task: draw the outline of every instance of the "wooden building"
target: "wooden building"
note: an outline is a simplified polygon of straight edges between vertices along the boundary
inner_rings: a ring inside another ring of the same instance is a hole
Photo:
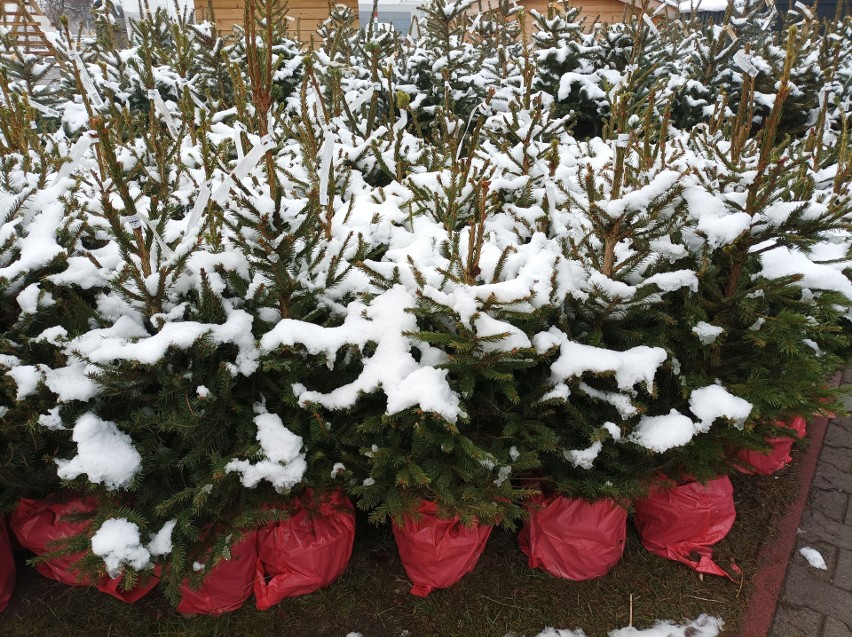
[[[329,5],[328,0],[288,0],[288,17],[291,22],[288,32],[292,32],[294,39],[297,35],[302,42],[309,42],[312,36],[316,38],[316,29],[329,15]],[[217,27],[222,33],[231,33],[235,25],[243,24],[245,0],[194,0],[196,20],[209,19],[211,6]],[[350,7],[354,11],[357,22],[358,10],[358,0],[336,0],[334,4],[343,4]]]

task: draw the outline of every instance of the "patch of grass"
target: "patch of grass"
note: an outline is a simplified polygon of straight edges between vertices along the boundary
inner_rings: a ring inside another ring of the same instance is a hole
[[[7,610],[0,617],[0,634],[4,637],[143,637],[154,636],[219,637],[248,636],[341,637],[354,630],[368,637],[398,637],[408,630],[412,637],[501,637],[509,632],[532,637],[547,626],[584,629],[589,637],[604,637],[608,630],[628,625],[632,594],[634,626],[649,626],[659,619],[692,619],[704,612],[725,618],[728,633],[735,634],[739,617],[746,604],[761,545],[771,536],[795,495],[796,477],[789,468],[777,476],[763,477],[733,476],[738,516],[730,535],[715,548],[714,557],[726,570],[734,559],[743,572],[743,582],[708,576],[701,580],[697,574],[682,565],[659,558],[645,551],[631,525],[623,559],[606,577],[586,582],[569,582],[529,568],[513,534],[495,529],[476,569],[455,587],[420,599],[408,594],[410,585],[398,557],[394,540],[389,527],[374,528],[360,517],[352,561],[346,573],[330,587],[314,594],[286,600],[267,612],[256,611],[251,599],[241,610],[218,618],[181,616],[155,591],[131,607],[89,588],[68,587],[43,578],[20,561],[17,590]]]

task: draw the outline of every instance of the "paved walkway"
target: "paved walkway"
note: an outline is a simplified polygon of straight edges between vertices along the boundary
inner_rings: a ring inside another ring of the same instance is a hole
[[[852,418],[838,418],[829,422],[808,502],[800,526],[796,544],[787,572],[772,629],[768,637],[852,637]],[[817,549],[825,559],[827,570],[819,570],[809,565],[798,550],[807,546]],[[852,383],[852,366],[845,373],[845,383]],[[852,396],[846,396],[845,405],[852,410]]]

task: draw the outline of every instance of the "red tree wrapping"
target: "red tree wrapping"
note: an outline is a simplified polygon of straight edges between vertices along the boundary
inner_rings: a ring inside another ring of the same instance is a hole
[[[417,509],[422,517],[418,520],[408,519],[402,527],[393,524],[393,530],[402,563],[413,584],[411,594],[425,598],[435,589],[449,588],[475,567],[483,551],[492,527],[478,524],[468,528],[463,526],[457,518],[440,520],[437,516],[437,504],[424,500]]]
[[[722,476],[703,485],[697,482],[690,482],[671,489],[655,489],[646,498],[636,501],[634,521],[644,547],[654,554],[683,563],[698,572],[729,577],[727,573],[712,560],[712,545],[724,538],[733,525],[736,515],[733,499],[733,488],[728,476]]]
[[[218,615],[239,609],[252,593],[256,574],[258,554],[257,549],[257,532],[251,531],[230,548],[230,559],[223,559],[210,570],[199,589],[193,589],[188,580],[183,582],[180,589],[182,597],[176,609],[182,613]]]
[[[740,450],[736,457],[736,462],[740,471],[749,474],[769,475],[778,471],[783,468],[792,460],[790,452],[795,441],[793,437],[781,437],[769,438],[765,441],[772,447],[767,453],[755,450]],[[798,415],[788,422],[777,422],[776,426],[792,429],[797,438],[803,438],[806,432],[806,419]]]
[[[14,591],[15,586],[16,572],[13,553],[12,554],[11,543],[7,531],[4,518],[0,516],[0,613],[5,609]]]
[[[10,517],[10,527],[22,546],[39,556],[57,550],[63,541],[86,531],[89,521],[74,521],[68,518],[75,514],[94,512],[97,508],[97,499],[90,497],[64,500],[52,499],[43,500],[21,499]],[[138,585],[129,591],[121,590],[121,577],[113,579],[104,573],[95,583],[88,575],[80,575],[74,565],[84,556],[80,553],[50,559],[37,565],[36,570],[44,576],[69,585],[95,585],[100,591],[126,602],[133,603],[153,589],[159,580],[159,569],[150,577],[141,579]]]
[[[307,594],[329,585],[345,571],[351,556],[355,530],[354,507],[347,497],[337,490],[321,502],[318,512],[300,506],[293,515],[285,521],[277,522],[259,530],[257,534],[258,554],[254,587],[257,609],[265,610],[287,597]]]
[[[535,497],[530,503],[530,517],[519,534],[518,541],[522,552],[528,556],[530,568],[541,568],[556,577],[578,581],[604,576],[621,558],[625,546],[627,511],[612,500],[602,500],[592,503],[582,500],[555,495]]]

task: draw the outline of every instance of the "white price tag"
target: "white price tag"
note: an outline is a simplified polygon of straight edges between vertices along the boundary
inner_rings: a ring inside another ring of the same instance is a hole
[[[71,54],[80,75],[81,82],[86,93],[95,108],[99,109],[104,106],[104,102],[99,94],[95,85],[82,59],[76,50],[72,50]]]
[[[656,25],[648,14],[644,13],[642,15],[643,20],[653,35],[658,35],[659,31]]]
[[[148,97],[154,104],[155,110],[158,112],[165,123],[171,137],[176,140],[179,134],[178,128],[175,123],[173,118],[165,103],[162,99],[158,90],[154,89],[148,89]]]
[[[206,208],[211,197],[211,191],[208,182],[204,181],[201,186],[196,200],[188,219],[185,234],[188,235],[194,235],[194,231],[200,220],[202,213]]]
[[[626,148],[629,146],[630,138],[630,133],[622,133],[617,136],[615,143],[616,147],[621,148]]]
[[[97,134],[93,131],[89,131],[81,136],[70,149],[69,154],[53,181],[52,185],[56,184],[63,179],[68,177],[91,146],[98,141]]]
[[[727,25],[726,25],[724,30],[731,40],[732,42],[736,42],[738,39],[738,37],[730,24],[729,24]]]
[[[324,139],[321,151],[320,174],[319,197],[319,203],[324,206],[329,203],[328,188],[333,157],[334,149],[334,136],[327,128],[324,132]]]
[[[137,214],[133,214],[128,216],[124,217],[124,219],[127,223],[131,229],[139,229],[142,225],[141,217]]]
[[[218,205],[223,205],[227,198],[230,190],[235,184],[235,180],[240,180],[246,177],[250,171],[254,169],[259,163],[265,152],[271,149],[274,145],[270,137],[268,136],[260,140],[260,143],[255,144],[252,148],[236,165],[221,184],[216,188],[211,197]]]
[[[747,74],[753,78],[757,76],[759,71],[753,62],[753,57],[742,50],[739,50],[734,54],[733,59],[736,65]]]
[[[354,113],[364,105],[368,101],[371,99],[375,91],[375,87],[370,86],[354,100],[349,105],[350,110]]]
[[[29,101],[29,105],[36,110],[45,115],[49,117],[61,118],[61,114],[57,111],[49,107],[42,105],[37,102],[33,101]]]

